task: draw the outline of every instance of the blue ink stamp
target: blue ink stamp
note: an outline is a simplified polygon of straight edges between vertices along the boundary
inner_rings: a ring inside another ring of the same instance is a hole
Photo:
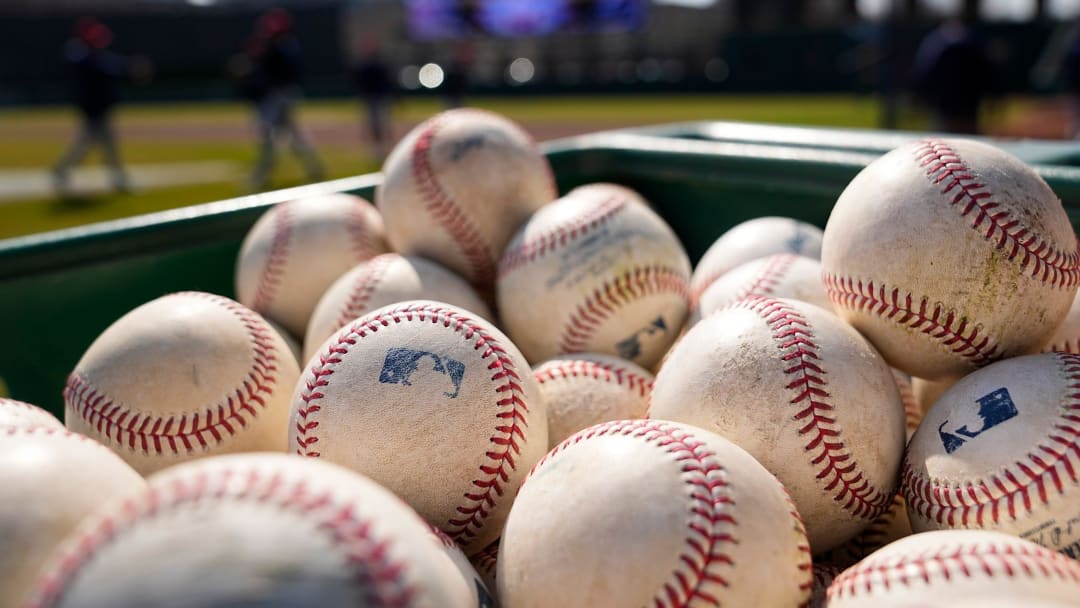
[[[969,428],[968,423],[946,432],[945,427],[950,424],[947,419],[937,428],[945,451],[950,454],[956,451],[968,440],[976,437],[984,432],[1017,416],[1018,411],[1007,389],[1000,388],[977,399],[979,407],[977,414],[982,424],[977,428]]]
[[[638,330],[632,335],[616,343],[616,349],[620,356],[625,359],[632,360],[636,358],[640,355],[642,350],[641,341],[642,336],[650,336],[660,332],[666,332],[667,328],[666,324],[661,315],[648,325]]]
[[[450,155],[450,159],[455,162],[460,160],[471,150],[483,148],[486,142],[485,134],[480,133],[458,140],[450,142],[452,145]]]
[[[446,357],[442,357],[430,352],[406,348],[392,348],[387,351],[379,378],[379,382],[385,384],[400,384],[411,387],[410,379],[413,373],[417,371],[421,360],[429,356],[433,363],[431,370],[447,376],[453,384],[453,392],[444,392],[445,397],[453,399],[458,396],[465,370],[465,366],[462,362]]]
[[[791,252],[796,253],[801,253],[804,245],[807,239],[807,234],[801,230],[801,226],[797,221],[793,221],[792,223],[795,230],[794,235],[789,238],[786,243]]]

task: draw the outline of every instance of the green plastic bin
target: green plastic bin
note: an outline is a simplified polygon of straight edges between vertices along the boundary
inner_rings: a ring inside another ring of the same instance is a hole
[[[269,205],[298,197],[329,192],[351,192],[371,199],[380,176],[373,174],[0,242],[0,375],[13,397],[41,405],[62,416],[62,390],[67,375],[96,336],[124,313],[153,298],[178,290],[199,290],[232,296],[234,263],[244,234]],[[694,261],[721,233],[736,223],[758,216],[781,214],[824,226],[833,203],[850,179],[876,156],[919,135],[859,130],[821,129],[716,122],[682,124],[601,133],[555,141],[545,146],[562,192],[588,182],[609,181],[624,184],[641,192],[678,233]],[[1054,142],[996,141],[1001,146],[1034,165],[1062,199],[1075,228],[1080,220],[1080,169],[1069,165],[1080,158],[1080,146]]]

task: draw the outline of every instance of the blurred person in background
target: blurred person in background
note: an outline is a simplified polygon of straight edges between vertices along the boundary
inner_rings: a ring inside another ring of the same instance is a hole
[[[391,105],[396,91],[389,66],[382,56],[377,42],[369,38],[361,42],[361,58],[353,70],[353,78],[359,95],[366,108],[367,130],[373,149],[373,153],[380,161],[384,159],[392,136],[391,129]]]
[[[469,42],[461,42],[456,48],[452,59],[445,70],[444,81],[441,87],[448,108],[459,108],[465,105],[464,97],[469,83],[471,67],[474,57],[474,52],[472,46]]]
[[[1066,136],[1076,140],[1080,140],[1080,22],[1076,22],[1073,26],[1062,62],[1063,77],[1065,86],[1070,95],[1069,120]]]
[[[316,181],[323,179],[324,171],[322,163],[297,121],[296,110],[301,94],[301,83],[303,70],[301,48],[293,32],[293,21],[291,15],[283,9],[273,9],[259,18],[254,35],[249,41],[246,51],[246,73],[244,77],[244,93],[255,105],[259,143],[256,162],[251,178],[250,188],[257,191],[265,188],[276,160],[276,138],[284,133],[289,137],[291,147],[304,166],[309,180]]]
[[[940,132],[975,134],[979,133],[978,116],[981,103],[993,90],[993,75],[990,59],[982,43],[966,23],[953,19],[946,21],[928,34],[921,42],[915,58],[914,75],[917,94],[929,105],[933,115],[933,129]]]
[[[75,25],[72,38],[67,41],[63,50],[64,59],[72,69],[75,104],[81,116],[81,125],[72,144],[52,170],[55,187],[62,196],[69,193],[69,176],[71,169],[83,159],[92,144],[97,143],[102,147],[104,159],[109,169],[111,184],[116,191],[125,192],[129,190],[129,182],[121,161],[112,120],[112,112],[118,100],[117,89],[120,82],[126,80],[145,82],[150,79],[152,69],[149,61],[142,57],[127,58],[109,50],[113,37],[111,30],[96,18],[83,16]]]

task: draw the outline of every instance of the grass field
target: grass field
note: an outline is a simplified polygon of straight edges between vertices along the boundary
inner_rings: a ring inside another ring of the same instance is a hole
[[[127,106],[119,112],[117,121],[123,158],[129,165],[221,161],[236,167],[234,175],[221,181],[147,189],[129,194],[104,194],[63,200],[50,193],[19,199],[0,199],[0,238],[32,233],[227,198],[246,193],[246,176],[255,155],[250,108],[239,103],[209,103],[205,104]],[[874,98],[849,96],[643,96],[639,97],[574,97],[491,99],[476,100],[474,105],[502,113],[521,123],[540,140],[612,128],[693,120],[733,120],[830,126],[874,127],[879,124],[880,106]],[[75,115],[65,107],[0,111],[0,193],[5,189],[4,176],[25,169],[48,169],[63,152],[76,127]],[[329,179],[379,170],[378,163],[361,137],[360,110],[354,100],[312,101],[303,106],[302,120],[327,165]],[[402,136],[408,128],[441,109],[436,100],[412,100],[403,101],[395,109],[395,136]],[[297,162],[284,151],[272,185],[273,189],[301,183],[304,176]],[[1027,101],[1019,100],[1000,105],[987,120],[992,129],[1010,124],[1027,111]],[[904,116],[903,127],[925,128],[925,120],[915,112]],[[83,166],[99,164],[101,158],[94,152]]]

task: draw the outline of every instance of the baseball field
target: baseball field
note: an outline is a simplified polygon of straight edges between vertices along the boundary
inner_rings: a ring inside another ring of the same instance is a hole
[[[73,194],[62,198],[53,191],[49,170],[69,145],[77,127],[77,116],[67,108],[0,110],[0,239],[228,198],[248,193],[247,178],[256,154],[252,110],[239,101],[177,105],[123,105],[116,120],[123,160],[129,169],[134,188],[128,194],[109,191],[99,151],[93,150],[73,176]],[[497,111],[522,123],[539,141],[612,128],[696,120],[731,120],[830,126],[875,127],[880,123],[881,104],[875,98],[863,96],[755,96],[685,95],[675,96],[503,98],[472,100],[472,105]],[[327,168],[326,179],[377,171],[379,164],[364,136],[361,107],[355,100],[321,100],[305,103],[300,117]],[[1031,119],[1033,112],[1045,111],[1045,103],[1016,98],[989,108],[985,123],[993,134],[1027,134],[1033,124],[1047,124]],[[400,137],[413,125],[441,109],[439,99],[413,98],[396,104],[393,115],[394,137]],[[270,186],[275,189],[301,183],[306,177],[285,144]],[[900,119],[904,128],[927,128],[926,117],[917,110],[907,110]]]

